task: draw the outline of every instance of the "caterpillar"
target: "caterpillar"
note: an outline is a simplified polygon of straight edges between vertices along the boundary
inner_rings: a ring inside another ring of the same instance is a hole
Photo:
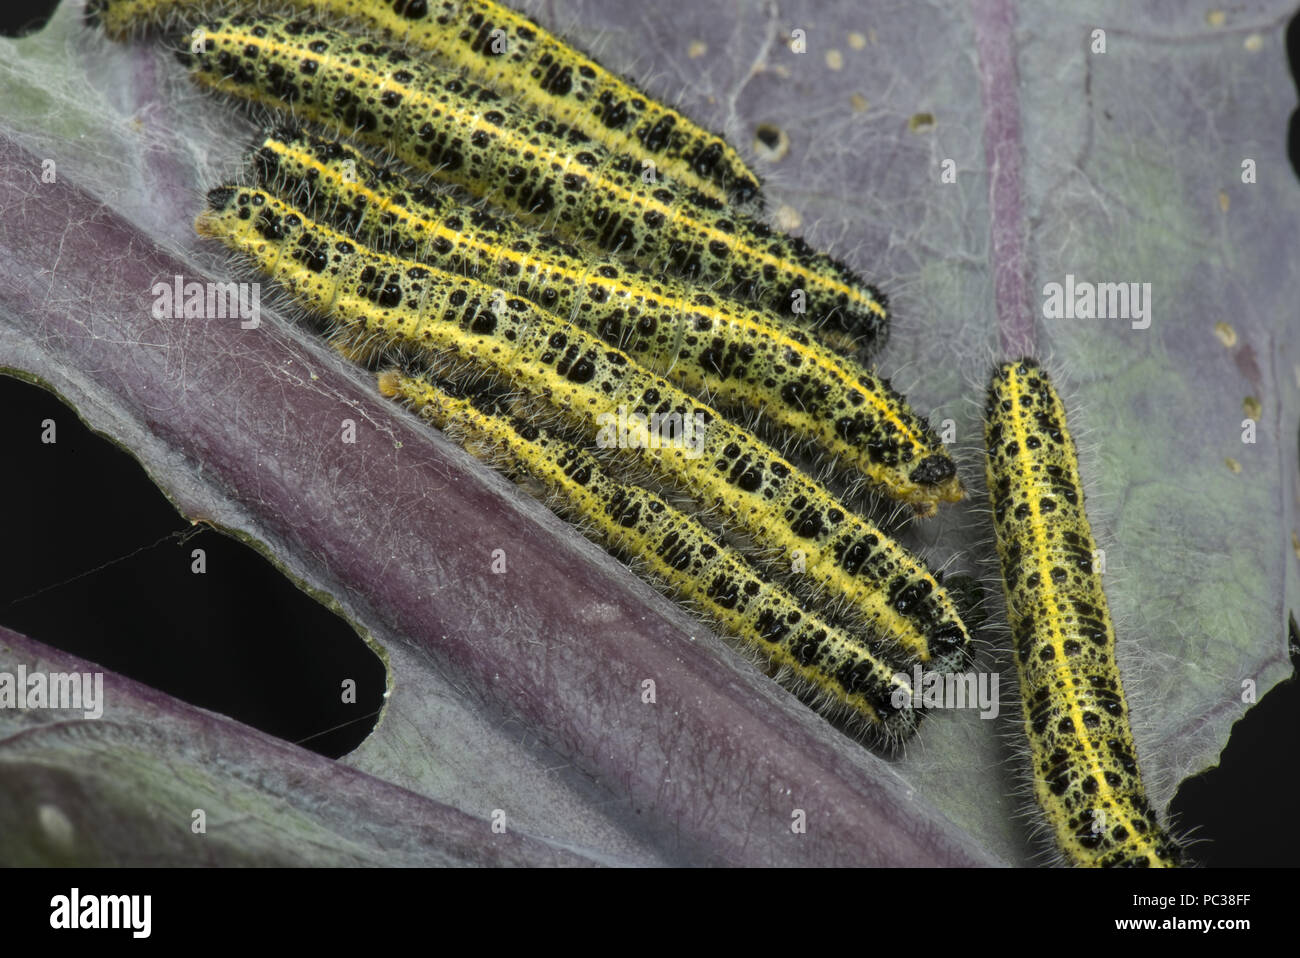
[[[551,237],[416,185],[393,168],[376,166],[356,149],[290,129],[268,134],[252,156],[256,182],[369,246],[477,279],[527,298],[625,351],[637,361],[695,393],[708,393],[720,405],[757,413],[859,471],[889,497],[909,503],[919,514],[932,515],[940,502],[957,502],[965,495],[954,464],[932,429],[888,383],[850,359],[840,357],[776,317],[662,277],[653,277],[611,257],[582,252]]]
[[[969,637],[953,603],[922,562],[863,517],[844,507],[827,489],[798,470],[746,431],[629,359],[627,355],[527,301],[478,282],[361,247],[265,192],[251,188],[219,187],[209,193],[208,207],[197,219],[196,230],[244,254],[303,307],[333,319],[364,346],[376,340],[425,352],[451,352],[462,362],[479,367],[548,402],[590,433],[598,430],[608,445],[632,449],[649,468],[717,510],[762,547],[801,564],[800,583],[810,582],[830,593],[878,636],[894,642],[921,661],[955,671],[968,657]],[[647,424],[668,421],[681,431],[697,424],[698,447],[679,441],[659,442]]]
[[[827,621],[750,564],[743,555],[717,538],[705,525],[644,488],[617,480],[591,453],[555,431],[507,412],[499,397],[486,390],[467,390],[437,379],[390,370],[379,374],[380,393],[404,402],[483,459],[485,449],[503,454],[508,468],[539,482],[558,502],[559,510],[574,518],[589,534],[614,554],[637,558],[667,591],[693,603],[726,635],[737,637],[794,678],[793,685],[808,698],[836,708],[857,728],[892,746],[913,732],[920,714],[912,708],[911,684],[898,670],[850,630]]]
[[[1032,761],[1036,797],[1067,861],[1080,866],[1171,866],[1181,863],[1181,849],[1162,829],[1144,793],[1115,654],[1115,635],[1099,573],[1094,568],[1094,542],[1086,514],[1074,443],[1068,431],[1064,407],[1046,372],[1032,359],[1001,364],[991,380],[985,410],[988,485]]]
[[[285,0],[286,6],[299,8],[305,15],[333,14],[363,26],[393,43],[424,52],[482,84],[509,94],[515,101],[553,117],[614,153],[629,153],[653,161],[667,178],[719,200],[761,207],[761,183],[735,149],[676,110],[649,97],[539,26],[534,20],[490,0]],[[103,25],[110,36],[122,38],[139,25],[196,4],[191,0],[90,0],[85,11],[89,23]]]
[[[718,284],[719,290],[787,312],[802,323],[852,336],[863,350],[884,345],[889,315],[883,295],[829,256],[697,192],[644,176],[638,160],[626,154],[612,154],[571,127],[523,111],[490,90],[413,62],[406,53],[315,24],[236,15],[196,29],[193,42],[177,52],[196,80],[215,91],[275,108],[290,108],[311,120],[391,152],[406,163],[456,183],[542,227],[556,230],[579,244],[618,254],[647,270],[662,266],[686,280]]]

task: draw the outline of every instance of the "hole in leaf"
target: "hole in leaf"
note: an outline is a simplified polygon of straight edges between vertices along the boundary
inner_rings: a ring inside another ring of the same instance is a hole
[[[133,458],[112,443],[90,431],[71,409],[47,390],[0,375],[0,446],[7,456],[3,476],[3,547],[0,551],[0,624],[191,703],[223,714],[332,758],[354,749],[375,726],[386,688],[382,662],[344,620],[305,593],[255,550],[232,537],[182,518]],[[346,680],[355,682],[354,703],[343,700]]]
[[[1300,684],[1294,675],[1269,691],[1235,724],[1217,766],[1182,783],[1170,807],[1178,833],[1195,828],[1190,853],[1196,863],[1211,867],[1294,867],[1300,860],[1300,830],[1296,829],[1293,808],[1299,784],[1294,760],[1295,734],[1300,725]],[[1300,632],[1292,618],[1290,636],[1292,665],[1300,668]]]
[[[39,31],[47,24],[60,0],[18,0],[0,6],[0,35],[8,37],[21,37]]]

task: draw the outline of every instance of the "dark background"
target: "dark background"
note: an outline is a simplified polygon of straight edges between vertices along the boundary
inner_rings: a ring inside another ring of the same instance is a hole
[[[347,624],[297,588],[258,553],[225,534],[184,521],[128,454],[88,431],[73,412],[48,391],[0,375],[0,446],[7,454],[0,476],[0,623],[176,696],[335,758],[355,748],[372,730],[385,686],[382,665]],[[1209,866],[1300,865],[1300,827],[1293,809],[1297,794],[1296,734],[1300,729],[1300,687],[1293,678],[1271,691],[1236,724],[1218,767],[1183,783],[1171,808],[1179,832],[1195,830],[1194,858]],[[0,9],[0,33],[13,36],[41,27],[58,0],[11,0]],[[1286,135],[1293,169],[1300,154],[1300,113],[1293,113]],[[1287,36],[1292,75],[1300,58],[1300,20],[1292,20]],[[358,704],[340,703],[340,684],[345,677],[358,682]],[[42,420],[57,422],[57,443],[40,443]],[[207,574],[191,573],[192,550],[206,551]],[[1292,625],[1292,664],[1300,660],[1300,636]],[[92,481],[96,509],[80,509]]]

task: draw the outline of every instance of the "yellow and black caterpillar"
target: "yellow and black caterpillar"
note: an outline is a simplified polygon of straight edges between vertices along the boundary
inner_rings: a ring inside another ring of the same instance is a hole
[[[706,526],[652,492],[611,475],[591,453],[554,430],[512,413],[499,395],[485,389],[469,389],[430,377],[389,371],[380,375],[380,392],[403,401],[481,458],[501,455],[510,469],[542,484],[563,511],[605,547],[644,566],[665,590],[694,604],[725,635],[736,637],[778,669],[788,671],[796,691],[849,720],[850,727],[874,734],[884,744],[898,743],[915,729],[920,713],[913,709],[910,679],[852,630],[829,621],[751,565],[742,554],[719,539]]]
[[[1115,634],[1094,556],[1095,545],[1087,518],[1074,444],[1067,428],[1064,408],[1046,373],[1031,359],[1002,364],[992,378],[985,409],[988,484],[1032,762],[1035,795],[1066,858],[1075,865],[1171,866],[1181,862],[1181,848],[1164,832],[1144,793],[1129,723],[1128,710],[1115,657]]]
[[[611,153],[567,124],[522,110],[494,91],[412,60],[407,53],[309,22],[237,15],[200,25],[178,55],[197,80],[216,91],[275,108],[286,108],[324,126],[392,152],[406,163],[458,184],[540,226],[596,250],[615,253],[648,270],[666,269],[687,280],[715,285],[719,293],[760,302],[808,326],[854,337],[863,350],[884,344],[889,318],[883,294],[831,257],[691,189],[656,179],[632,155]]]
[[[938,503],[958,501],[964,493],[953,462],[932,429],[885,380],[772,315],[666,278],[652,276],[609,256],[582,251],[555,238],[415,184],[391,167],[376,166],[354,148],[291,129],[268,134],[252,157],[256,182],[369,246],[482,281],[528,299],[622,349],[643,365],[725,408],[754,415],[811,442],[834,460],[864,475],[887,496],[906,502],[921,514],[932,514]]]
[[[422,52],[469,77],[567,125],[616,153],[629,153],[653,162],[667,178],[723,201],[760,205],[760,182],[732,146],[673,109],[650,98],[523,15],[490,0],[281,0],[283,6],[309,16],[334,15],[376,32],[386,40]],[[90,0],[86,9],[89,22],[103,25],[110,35],[121,38],[142,25],[205,6],[234,7],[234,3],[205,4],[191,0]]]

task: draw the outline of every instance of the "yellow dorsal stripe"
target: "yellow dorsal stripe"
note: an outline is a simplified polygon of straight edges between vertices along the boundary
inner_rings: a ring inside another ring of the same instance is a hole
[[[1054,557],[1049,555],[1049,546],[1039,499],[1030,495],[1026,500],[1029,506],[1028,535],[1021,538],[1022,545],[1028,542],[1034,570],[1042,579],[1040,599],[1050,607],[1049,630],[1044,638],[1051,643],[1058,661],[1066,663],[1065,638],[1061,625],[1065,611],[1060,590],[1052,585],[1051,569],[1055,564]],[[1013,411],[1009,421],[1021,452],[1015,463],[1021,482],[1027,486],[1035,481],[1032,474],[1033,460],[1027,445],[1030,435],[1022,405],[1023,380],[1013,369],[1008,378],[1008,390],[1012,399]],[[1082,702],[1076,697],[1068,694],[1064,696],[1068,712],[1076,728],[1084,728]],[[1083,738],[1082,744],[1089,769],[1097,773],[1102,772],[1103,764],[1091,739]],[[1100,791],[1103,799],[1114,800],[1114,792],[1103,774],[1100,778]],[[1065,664],[1055,670],[1064,678],[1073,678],[1074,671]],[[1080,488],[1077,474],[1070,478],[1074,487]],[[1072,682],[1065,681],[1066,688],[1072,688]]]

